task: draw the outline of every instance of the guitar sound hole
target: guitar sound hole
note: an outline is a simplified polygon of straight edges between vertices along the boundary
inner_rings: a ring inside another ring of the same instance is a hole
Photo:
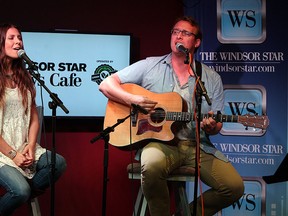
[[[161,108],[159,108],[159,107],[153,110],[155,111],[150,113],[150,118],[153,123],[160,123],[164,121],[166,116],[164,115],[166,115],[165,111]]]

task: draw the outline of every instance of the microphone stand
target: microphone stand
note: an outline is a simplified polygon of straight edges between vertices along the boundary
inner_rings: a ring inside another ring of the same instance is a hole
[[[56,124],[56,112],[57,106],[60,106],[65,113],[69,113],[68,109],[64,106],[63,102],[58,98],[57,94],[51,92],[45,84],[43,80],[40,79],[40,74],[36,74],[32,68],[34,68],[35,67],[29,65],[28,70],[29,72],[48,93],[49,94],[51,99],[53,100],[48,103],[50,109],[52,109],[52,140],[51,159],[51,177],[50,175],[51,183],[51,188],[50,186],[51,192],[51,216],[55,215],[54,214],[54,210],[55,184],[54,180],[55,178],[55,172],[56,152],[55,140]]]
[[[198,81],[196,89],[196,95],[197,115],[197,119],[198,119],[197,123],[197,127],[195,127],[199,130],[195,133],[199,134],[199,136],[197,142],[195,154],[196,154],[195,161],[195,174],[194,191],[193,210],[193,216],[196,216],[197,210],[197,204],[198,184],[198,157],[200,153],[200,143],[200,130],[201,112],[202,96],[204,96],[208,104],[211,105],[211,103],[210,99],[207,94],[207,91],[201,79],[198,80],[198,79],[199,78],[198,74],[196,73],[198,72],[193,69],[192,63],[191,62],[190,66],[194,75],[196,81],[197,79]],[[189,64],[189,53],[186,53],[186,58],[184,62],[184,64]]]
[[[118,119],[116,123],[114,125],[110,126],[105,129],[98,135],[89,141],[92,144],[101,138],[104,140],[104,159],[103,168],[104,166],[103,175],[103,183],[102,202],[102,216],[106,216],[106,202],[107,188],[107,184],[108,180],[109,180],[107,176],[108,170],[108,154],[109,138],[109,134],[114,131],[115,127],[116,127],[120,124],[121,124],[127,119],[133,115],[134,115],[138,112],[137,111],[135,106],[134,108],[130,113],[129,115],[122,119]]]

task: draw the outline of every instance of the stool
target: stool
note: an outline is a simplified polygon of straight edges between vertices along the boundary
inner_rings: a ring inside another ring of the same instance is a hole
[[[41,216],[41,213],[39,203],[37,197],[33,197],[35,198],[30,199],[27,204],[31,205],[30,206],[30,210],[31,216]],[[5,191],[5,189],[1,187],[0,188],[0,196],[4,195]]]
[[[195,174],[195,170],[194,168],[184,167],[180,167],[176,169],[167,177],[167,181],[171,182],[173,187],[173,190],[175,194],[176,215],[181,215],[186,216],[191,215],[191,211],[190,210],[186,192],[186,181],[190,181],[194,182],[195,178],[194,176]],[[138,193],[134,208],[133,216],[145,216],[147,209],[147,202],[143,194],[142,189],[140,186]],[[141,179],[141,167],[140,163],[132,163],[127,166],[128,178],[131,179]]]

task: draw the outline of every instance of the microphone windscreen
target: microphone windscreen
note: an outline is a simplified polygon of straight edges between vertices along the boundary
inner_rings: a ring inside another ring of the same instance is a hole
[[[25,51],[22,49],[18,50],[18,54],[17,52],[19,58],[21,58],[24,54],[25,56]]]
[[[181,46],[184,47],[182,43],[177,43],[176,46],[177,49],[179,50]]]

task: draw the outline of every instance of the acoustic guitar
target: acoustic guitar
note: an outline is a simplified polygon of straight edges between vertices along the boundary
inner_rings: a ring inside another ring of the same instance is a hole
[[[182,97],[177,92],[159,93],[154,93],[138,85],[129,83],[121,85],[123,89],[133,94],[144,95],[150,99],[158,102],[154,110],[148,114],[144,114],[140,112],[136,112],[130,116],[132,111],[131,107],[122,104],[109,99],[107,103],[106,112],[104,120],[104,128],[112,127],[114,125],[118,122],[118,124],[109,135],[109,143],[114,146],[125,149],[136,149],[151,140],[171,141],[174,137],[172,126],[175,122],[188,122],[193,120],[193,114],[183,111],[186,103]],[[209,114],[202,114],[201,119],[205,117],[211,117],[218,122],[224,122],[239,123],[249,127],[259,128],[265,130],[269,124],[269,120],[267,116],[249,115],[250,114],[242,115],[229,115],[215,114],[212,116]]]

